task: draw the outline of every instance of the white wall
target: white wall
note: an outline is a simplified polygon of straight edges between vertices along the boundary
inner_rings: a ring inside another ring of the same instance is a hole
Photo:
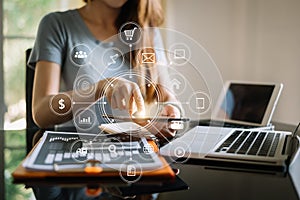
[[[179,30],[189,35],[205,47],[216,63],[222,74],[224,80],[235,79],[257,81],[280,82],[284,83],[284,88],[276,110],[272,120],[288,123],[295,124],[300,121],[300,0],[166,0],[166,27]]]

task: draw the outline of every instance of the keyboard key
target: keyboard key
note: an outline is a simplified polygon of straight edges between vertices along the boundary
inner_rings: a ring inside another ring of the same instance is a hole
[[[240,154],[246,154],[249,148],[253,142],[256,137],[258,133],[259,132],[252,132],[245,142],[242,146],[237,153]]]
[[[110,157],[114,159],[118,157],[118,153],[116,152],[111,152],[110,155]]]
[[[95,159],[99,161],[103,160],[102,159],[102,156],[100,152],[96,152],[98,153],[95,153]]]
[[[264,138],[265,138],[266,134],[266,132],[263,132],[259,133],[259,134],[251,148],[248,153],[248,155],[256,155],[262,143]]]
[[[69,159],[71,157],[71,153],[68,152],[64,153],[64,157],[63,155],[64,159]]]
[[[227,148],[231,145],[233,141],[235,141],[238,136],[243,132],[241,131],[234,131],[220,146],[216,151],[216,152],[220,152],[222,149],[226,149]]]
[[[55,156],[54,160],[55,162],[59,162],[62,161],[63,157],[63,153],[57,153]]]
[[[270,157],[274,157],[279,141],[280,135],[281,134],[277,133],[274,140],[270,151],[269,154]]]
[[[228,153],[235,153],[236,151],[242,144],[245,140],[245,139],[248,135],[250,132],[251,131],[247,131],[243,132],[241,136],[237,139],[227,152]]]
[[[103,155],[103,157],[102,161],[105,163],[110,161],[111,159],[108,153],[103,153],[102,157]]]
[[[55,156],[55,154],[48,154],[45,160],[45,164],[52,164],[54,160]]]
[[[269,150],[273,141],[274,135],[274,134],[272,131],[270,134],[269,132],[258,154],[260,156],[267,156]]]
[[[87,154],[87,159],[90,160],[94,159],[94,153],[91,152]]]
[[[74,152],[72,154],[72,158],[73,158],[77,159],[79,156],[79,154]]]
[[[132,154],[139,154],[139,151],[138,150],[134,150],[133,149]]]

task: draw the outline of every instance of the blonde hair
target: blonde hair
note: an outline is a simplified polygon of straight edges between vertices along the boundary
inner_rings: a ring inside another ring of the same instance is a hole
[[[146,28],[151,27],[157,27],[161,25],[164,20],[163,13],[161,5],[160,0],[128,0],[124,5],[121,10],[120,14],[116,21],[116,27],[119,28],[125,23],[130,21],[136,23],[144,30],[140,44],[141,47],[154,47],[153,40],[153,32],[145,31]],[[136,58],[139,50],[135,50],[130,53],[132,57],[132,65],[142,76],[146,76],[150,79],[153,84],[150,84],[151,87],[147,87],[146,79],[140,78],[139,81],[140,88],[144,97],[145,101],[149,103],[156,99],[156,94],[155,89],[157,89],[154,84],[157,82],[157,75],[156,68],[149,64],[147,66],[143,66],[138,65]],[[147,51],[147,49],[144,50]]]
[[[128,22],[134,22],[140,26],[143,29],[150,27],[158,27],[162,24],[164,20],[164,16],[161,4],[161,0],[128,0],[122,7],[119,15],[115,22],[115,25],[118,31],[122,25]],[[147,75],[151,79],[152,83],[156,83],[156,71],[155,67],[147,66],[149,67],[143,67],[139,66],[136,59],[138,53],[138,49],[133,51],[129,53],[132,58],[132,66],[137,70],[143,75]],[[155,97],[155,87],[146,87],[146,79],[140,79],[139,84],[145,100],[146,102],[150,102],[157,97]],[[140,44],[144,47],[154,47],[153,40],[153,32],[148,31],[144,31]],[[94,0],[84,0],[84,2],[92,1]]]

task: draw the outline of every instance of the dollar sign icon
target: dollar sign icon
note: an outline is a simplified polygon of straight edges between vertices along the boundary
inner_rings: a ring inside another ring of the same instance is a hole
[[[64,99],[61,98],[58,102],[59,106],[58,108],[61,110],[63,110],[65,108]]]

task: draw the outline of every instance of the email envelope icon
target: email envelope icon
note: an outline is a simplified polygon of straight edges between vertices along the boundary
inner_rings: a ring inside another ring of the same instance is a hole
[[[156,63],[156,58],[155,53],[142,53],[142,62],[143,64],[148,63],[153,63],[151,64]]]

